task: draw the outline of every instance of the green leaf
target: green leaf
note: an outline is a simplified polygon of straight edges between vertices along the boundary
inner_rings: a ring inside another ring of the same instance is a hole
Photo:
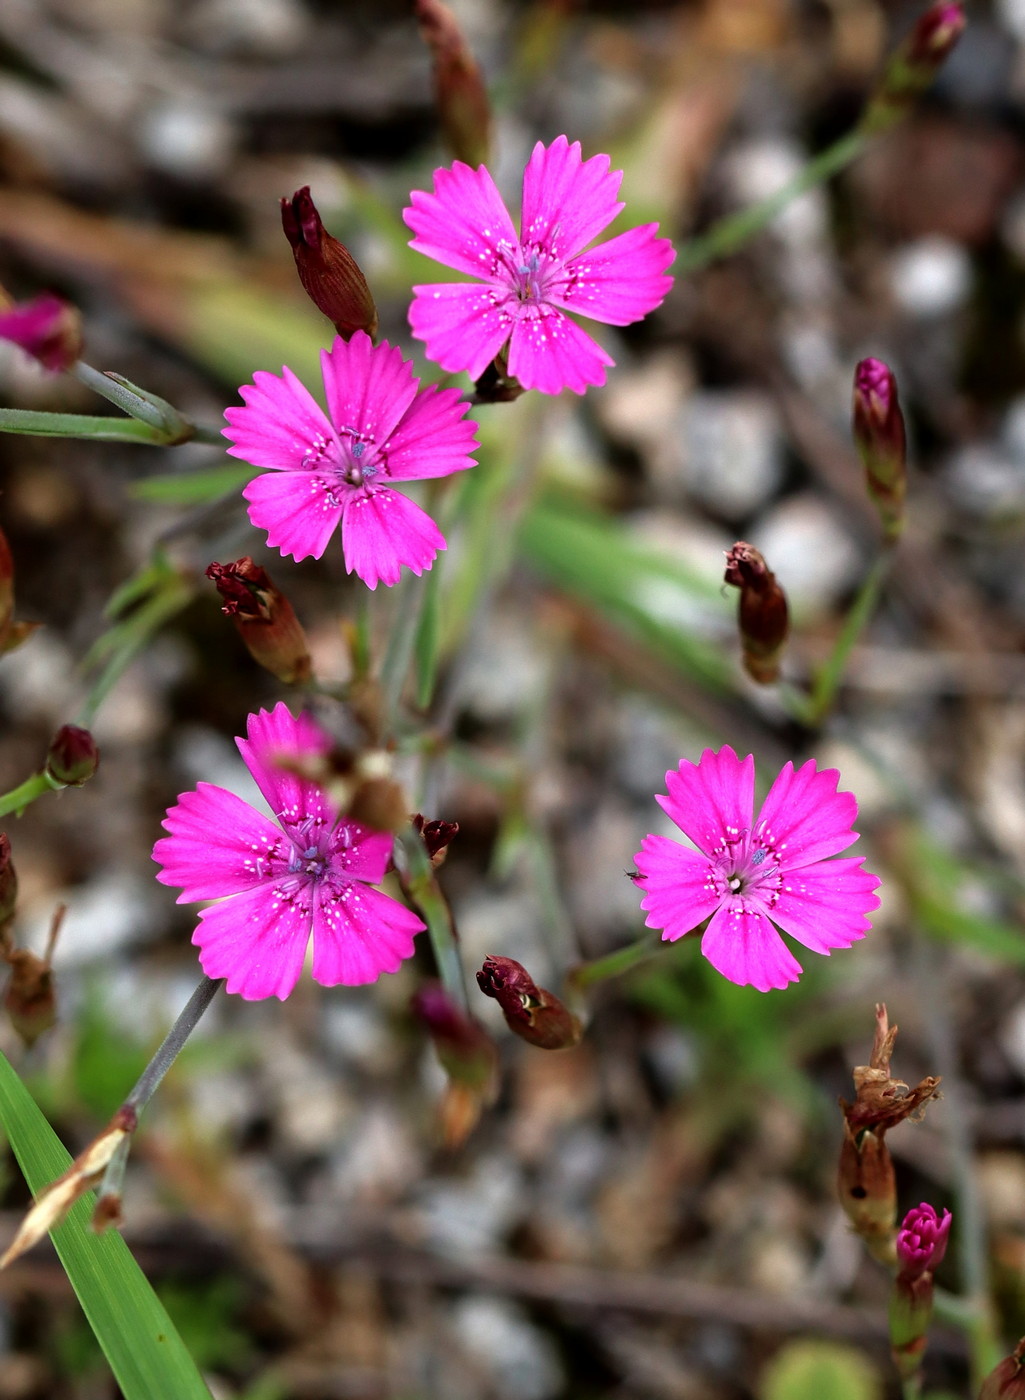
[[[440,641],[440,583],[442,571],[441,560],[437,560],[425,582],[424,598],[415,641],[417,706],[425,710],[432,699],[438,668]]]
[[[68,437],[104,441],[117,441],[165,447],[170,442],[167,433],[135,418],[104,417],[24,409],[0,408],[0,431],[24,435]]]
[[[835,1400],[882,1400],[882,1387],[878,1373],[869,1360],[853,1347],[828,1341],[798,1340],[784,1346],[765,1369],[758,1393],[760,1400]]]
[[[97,1237],[88,1226],[95,1200],[91,1193],[76,1204],[63,1223],[50,1232],[56,1251],[126,1400],[211,1400],[210,1392],[169,1317],[120,1235],[113,1230]],[[7,1059],[0,1054],[0,1120],[31,1190],[36,1194],[68,1168],[71,1160]]]

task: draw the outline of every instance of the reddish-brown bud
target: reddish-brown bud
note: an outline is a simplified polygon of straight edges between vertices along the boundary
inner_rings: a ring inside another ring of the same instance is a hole
[[[421,836],[432,864],[436,868],[444,863],[449,846],[459,831],[459,823],[439,819],[427,821],[419,812],[412,819],[412,826]]]
[[[16,906],[18,887],[17,877],[12,857],[10,841],[5,833],[0,833],[0,945],[6,940],[8,926],[13,918]]]
[[[25,1045],[30,1046],[57,1021],[57,1008],[53,974],[49,962],[24,949],[14,948],[5,954],[11,973],[4,995],[4,1008],[14,1029]]]
[[[83,343],[80,313],[71,304],[52,294],[45,293],[28,302],[0,310],[0,338],[15,344],[49,370],[57,372],[69,369],[80,357]]]
[[[901,119],[930,84],[958,42],[965,28],[966,22],[962,4],[940,0],[926,10],[891,56],[862,116],[860,127],[865,133],[885,130]]]
[[[14,568],[13,559],[6,536],[0,529],[0,655],[16,648],[36,629],[39,623],[14,622]]]
[[[90,732],[83,728],[68,724],[59,729],[50,744],[45,765],[45,776],[55,787],[81,786],[96,773],[99,763],[99,750]]]
[[[363,273],[345,245],[326,232],[307,185],[296,192],[290,199],[281,198],[281,213],[283,229],[292,249],[299,278],[310,299],[335,326],[339,334],[348,341],[356,331],[363,330],[373,338],[377,335],[378,321],[375,303]]]
[[[885,362],[869,357],[858,364],[854,378],[852,419],[854,440],[865,470],[867,489],[878,511],[887,537],[895,540],[903,529],[906,486],[906,432],[894,375]]]
[[[491,118],[490,106],[482,74],[451,10],[439,0],[416,0],[416,12],[422,37],[432,53],[435,97],[443,134],[453,157],[475,167],[489,159]]]
[[[264,569],[247,556],[229,564],[210,563],[205,575],[214,582],[224,602],[222,612],[233,620],[242,639],[253,658],[284,683],[305,683],[311,678],[312,668],[305,634],[288,599],[277,589]]]
[[[581,1022],[552,993],[536,985],[522,965],[510,958],[489,956],[476,976],[480,991],[498,1001],[508,1025],[516,1034],[539,1048],[550,1049],[569,1048],[579,1043],[582,1033]]]
[[[1000,1362],[984,1381],[978,1400],[1025,1400],[1025,1338],[1021,1338],[1013,1354]]]
[[[738,620],[745,669],[754,680],[762,684],[773,683],[778,679],[781,659],[789,629],[789,617],[786,596],[761,554],[746,542],[737,542],[727,554],[725,582],[740,589]]]

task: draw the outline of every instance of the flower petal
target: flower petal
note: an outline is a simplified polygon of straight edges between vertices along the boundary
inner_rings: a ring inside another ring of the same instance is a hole
[[[356,331],[348,342],[338,336],[329,350],[321,350],[321,362],[329,414],[337,432],[347,428],[382,446],[415,398],[419,382],[413,372],[412,362],[403,360],[401,351],[384,340],[376,347],[364,331]]]
[[[828,954],[832,948],[845,948],[865,936],[871,927],[868,915],[881,903],[875,892],[880,883],[879,877],[863,869],[863,859],[843,858],[824,861],[785,872],[782,890],[771,912],[771,917],[782,929],[814,952]]]
[[[389,587],[398,581],[403,565],[418,575],[432,564],[439,550],[446,548],[444,538],[431,518],[417,505],[399,492],[386,488],[379,488],[351,497],[346,506],[342,529],[343,549],[347,571],[356,573],[372,590],[380,580]]]
[[[581,395],[588,386],[604,384],[606,367],[615,363],[605,350],[558,309],[545,303],[524,306],[525,313],[512,328],[508,361],[509,372],[526,389],[535,389],[546,394],[556,394],[566,387]]]
[[[609,155],[598,155],[583,161],[580,142],[571,143],[563,134],[547,147],[540,142],[536,143],[524,173],[521,227],[521,240],[524,245],[537,245],[554,258],[567,259],[580,251],[618,215],[625,206],[616,198],[622,178],[622,171],[609,171]]]
[[[416,190],[411,193],[411,206],[403,210],[403,219],[416,236],[410,242],[411,247],[446,266],[486,280],[494,278],[511,283],[510,262],[518,248],[517,235],[507,210],[489,172],[484,166],[475,169],[457,160],[451,168],[439,168],[434,173],[434,194]]]
[[[798,979],[802,969],[766,915],[737,901],[732,901],[713,915],[702,938],[701,952],[724,977],[738,985],[751,985],[761,992],[782,988]]]
[[[312,975],[322,986],[359,985],[375,981],[382,972],[394,972],[414,951],[414,935],[425,927],[419,918],[398,901],[364,885],[328,877],[318,885],[313,927],[314,947]]]
[[[320,472],[295,472],[262,475],[245,486],[242,494],[250,504],[248,514],[253,526],[266,532],[269,545],[298,560],[311,556],[318,558],[322,556],[342,517],[343,505],[337,491],[337,483]]]
[[[656,801],[706,856],[713,857],[735,843],[751,826],[754,791],[754,761],[751,754],[741,761],[731,747],[726,746],[717,751],[705,750],[696,765],[686,760],[681,761],[677,770],[666,773],[668,797],[656,795]]]
[[[545,286],[546,299],[557,306],[609,324],[626,325],[641,319],[659,305],[672,287],[673,279],[664,272],[676,256],[670,239],[654,237],[658,224],[649,224],[626,232],[569,261],[558,277],[547,280]]]
[[[339,877],[366,881],[375,885],[383,879],[392,856],[394,840],[391,834],[374,831],[359,822],[342,819],[331,833],[328,845],[331,868]]]
[[[282,881],[246,891],[200,912],[200,922],[191,940],[200,950],[200,962],[208,978],[226,978],[226,990],[251,1001],[274,996],[284,1000],[294,988],[301,971],[312,925],[312,884],[308,881],[300,883],[290,876]]]
[[[163,884],[182,888],[177,903],[224,897],[260,885],[285,872],[294,847],[279,827],[236,795],[216,785],[200,782],[195,790],[181,794],[176,805],[170,808],[162,825],[171,834],[155,842],[153,857],[162,867],[156,878]]]
[[[752,846],[761,845],[775,850],[784,869],[806,865],[847,849],[858,837],[852,826],[857,814],[857,804],[853,794],[836,791],[839,778],[839,770],[831,769],[818,771],[814,760],[809,760],[795,771],[793,763],[786,764],[773,784],[760,811],[752,833]]]
[[[239,392],[247,406],[228,408],[224,414],[230,426],[221,432],[234,444],[227,452],[258,467],[288,470],[307,470],[321,461],[341,463],[340,450],[333,427],[311,394],[290,369],[284,366],[281,377],[266,371],[255,371],[253,384],[242,386]]]
[[[441,477],[476,465],[475,458],[467,454],[477,447],[475,420],[464,417],[470,404],[455,390],[430,386],[416,397],[388,441],[386,455],[386,472],[392,480],[411,480]]]
[[[723,898],[712,880],[712,868],[708,858],[664,836],[648,834],[635,858],[641,877],[635,883],[645,892],[640,906],[647,912],[646,927],[664,930],[663,939],[673,941],[691,931],[718,907]]]
[[[509,299],[507,294],[492,287],[475,284],[434,284],[413,287],[414,297],[409,310],[409,320],[413,336],[426,342],[426,356],[449,373],[467,371],[473,379],[478,379],[507,340],[514,323],[506,304]]]
[[[236,743],[245,763],[275,815],[289,834],[297,833],[305,839],[315,831],[333,827],[337,816],[336,809],[318,785],[288,770],[288,764],[306,756],[324,754],[331,749],[331,739],[311,716],[303,714],[296,718],[284,703],[280,703],[271,711],[262,710],[248,716],[247,739],[237,738]]]

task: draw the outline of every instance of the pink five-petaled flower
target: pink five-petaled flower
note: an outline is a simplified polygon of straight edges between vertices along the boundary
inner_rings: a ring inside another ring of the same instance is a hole
[[[824,954],[862,938],[870,926],[867,913],[877,907],[878,878],[864,870],[860,859],[827,860],[854,843],[857,806],[852,794],[837,791],[837,770],[818,771],[812,759],[797,770],[788,762],[774,782],[757,817],[753,820],[754,760],[750,755],[742,761],[728,745],[718,751],[705,750],[698,764],[685,761],[666,775],[668,796],[655,799],[698,849],[689,849],[662,835],[647,835],[636,858],[647,926],[664,930],[663,939],[676,940],[711,916],[700,947],[703,954],[728,980],[765,991],[796,981],[802,969],[779,935],[776,925],[812,951]]]
[[[288,770],[289,762],[330,750],[331,738],[308,716],[294,717],[284,704],[248,716],[247,739],[236,740],[245,763],[274,814],[273,821],[233,794],[207,782],[182,795],[162,823],[170,835],[157,841],[152,856],[163,867],[157,878],[164,884],[183,888],[178,903],[210,899],[222,901],[202,910],[194,937],[206,975],[227,980],[227,990],[250,1000],[288,996],[299,978],[311,932],[314,940],[312,975],[321,985],[355,985],[375,981],[381,972],[394,972],[413,951],[413,937],[425,925],[403,905],[370,886],[383,880],[394,838],[338,816],[337,808],[318,785]]]
[[[409,317],[413,335],[426,342],[426,354],[448,372],[466,371],[477,380],[508,340],[508,371],[524,388],[554,394],[567,387],[578,393],[605,382],[605,368],[615,361],[564,313],[569,310],[615,326],[638,321],[661,303],[673,282],[665,272],[675,256],[670,240],[656,237],[657,223],[634,228],[584,252],[586,247],[625,207],[616,199],[623,172],[610,172],[607,154],[583,160],[580,145],[560,136],[550,146],[536,144],[523,176],[521,235],[516,230],[488,170],[456,162],[435,172],[435,194],[414,191],[403,218],[415,235],[410,246],[439,262],[484,283],[416,285]]]
[[[257,370],[253,384],[240,388],[246,406],[227,409],[229,453],[269,472],[249,482],[244,491],[253,525],[267,531],[268,543],[296,559],[322,556],[340,523],[345,564],[371,588],[397,583],[403,565],[419,575],[447,545],[432,518],[391,484],[443,476],[474,466],[475,422],[463,418],[468,406],[456,390],[432,386],[420,392],[410,364],[386,341],[375,347],[366,333],[358,330],[348,342],[339,337],[321,356],[328,415],[287,366],[281,376]]]

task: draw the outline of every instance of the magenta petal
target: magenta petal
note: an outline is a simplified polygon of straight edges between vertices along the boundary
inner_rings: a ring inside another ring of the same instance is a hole
[[[209,783],[200,782],[196,790],[181,794],[177,804],[168,810],[163,826],[171,834],[155,842],[153,857],[162,867],[156,878],[163,884],[180,888],[179,903],[224,897],[266,882],[285,871],[294,847],[280,829],[236,795]]]
[[[739,986],[750,985],[762,992],[782,988],[798,979],[802,969],[768,918],[757,910],[745,907],[738,901],[733,901],[713,915],[702,938],[701,952],[722,975]]]
[[[683,759],[676,770],[665,774],[669,797],[655,796],[658,803],[687,836],[708,856],[716,855],[728,844],[734,844],[739,835],[749,830],[752,817],[754,790],[754,761],[751,755],[741,761],[731,747],[726,746],[717,751],[705,750],[697,765]]]
[[[602,322],[617,325],[626,325],[641,319],[660,304],[672,286],[673,279],[664,272],[675,256],[670,239],[654,237],[658,224],[651,224],[630,230],[582,254],[568,262],[558,279],[551,278],[546,284],[546,298],[555,305]]]
[[[509,372],[526,389],[535,389],[546,394],[556,394],[566,387],[581,395],[589,385],[599,385],[605,383],[605,368],[614,364],[613,358],[589,336],[559,310],[544,303],[535,306],[514,325],[510,341],[508,361]]]
[[[664,939],[673,941],[691,931],[718,907],[723,898],[713,882],[711,864],[705,856],[663,836],[648,834],[634,860],[642,878],[635,882],[645,893],[640,905],[647,913],[646,926],[664,930]]]
[[[514,322],[506,307],[507,294],[490,286],[477,284],[433,284],[413,287],[414,298],[409,311],[410,327],[415,338],[425,341],[427,357],[449,373],[465,371],[476,381],[505,343]]]
[[[332,480],[318,471],[266,474],[254,479],[244,488],[243,496],[250,503],[248,513],[252,525],[266,531],[269,545],[298,560],[311,556],[318,558],[322,556],[342,517],[342,507],[337,498]]]
[[[851,793],[836,791],[840,773],[834,769],[818,771],[814,760],[809,760],[795,771],[792,763],[786,764],[773,784],[759,813],[753,832],[752,844],[773,845],[783,866],[791,868],[808,864],[847,849],[858,836],[852,827],[857,815],[857,802]]]
[[[343,551],[347,570],[355,573],[373,590],[379,581],[390,587],[398,581],[403,565],[418,575],[432,564],[438,551],[445,548],[445,540],[431,518],[416,504],[400,493],[386,487],[350,497],[346,504],[342,530]]]
[[[332,868],[340,876],[376,884],[383,879],[392,856],[394,841],[391,834],[374,831],[358,822],[342,819],[332,831],[328,845]]]
[[[375,981],[382,972],[394,972],[414,951],[413,936],[424,928],[422,921],[394,899],[365,886],[329,878],[319,885],[313,932],[313,978],[323,986],[359,985]]]
[[[438,168],[434,175],[435,193],[411,192],[411,206],[403,210],[403,219],[415,235],[409,246],[446,266],[487,280],[497,275],[509,277],[506,260],[518,248],[518,239],[507,210],[489,172],[482,166],[475,170],[457,160],[450,169]]]
[[[878,877],[863,869],[863,861],[857,857],[824,861],[784,872],[782,889],[770,916],[787,933],[814,952],[828,954],[830,949],[847,947],[864,936],[872,926],[868,916],[881,902],[875,892],[880,883]]]
[[[625,206],[616,199],[623,173],[609,171],[609,155],[598,155],[583,161],[580,142],[569,143],[565,136],[559,136],[548,148],[538,141],[524,172],[521,229],[521,240],[524,245],[539,245],[553,258],[566,259],[577,253],[610,223]]]
[[[200,950],[200,962],[208,978],[226,978],[226,990],[251,1001],[274,996],[284,1000],[294,988],[301,971],[312,925],[312,891],[309,883],[296,886],[295,878],[287,877],[276,886],[270,884],[235,895],[231,899],[200,911],[200,922],[191,940]]]
[[[313,397],[290,369],[284,366],[281,378],[267,371],[255,371],[253,385],[244,385],[239,391],[247,406],[228,408],[224,414],[230,426],[221,433],[235,444],[227,452],[258,467],[288,470],[305,470],[310,463],[326,459],[337,464],[341,459],[334,429]]]
[[[431,386],[417,396],[388,441],[386,459],[388,477],[394,480],[413,480],[439,477],[474,466],[476,461],[469,453],[477,447],[475,421],[464,417],[469,406],[456,390]]]
[[[351,429],[381,446],[414,400],[419,382],[414,375],[411,362],[404,361],[400,350],[384,340],[376,347],[364,331],[356,331],[348,342],[337,336],[330,350],[321,350],[321,362],[329,414],[336,429]]]
[[[237,739],[236,743],[245,763],[274,814],[291,835],[301,828],[303,837],[333,826],[338,814],[324,792],[314,783],[289,770],[287,764],[301,762],[305,757],[327,753],[331,747],[331,739],[311,717],[305,714],[295,718],[284,703],[279,703],[271,712],[263,710],[248,716],[247,739]]]

